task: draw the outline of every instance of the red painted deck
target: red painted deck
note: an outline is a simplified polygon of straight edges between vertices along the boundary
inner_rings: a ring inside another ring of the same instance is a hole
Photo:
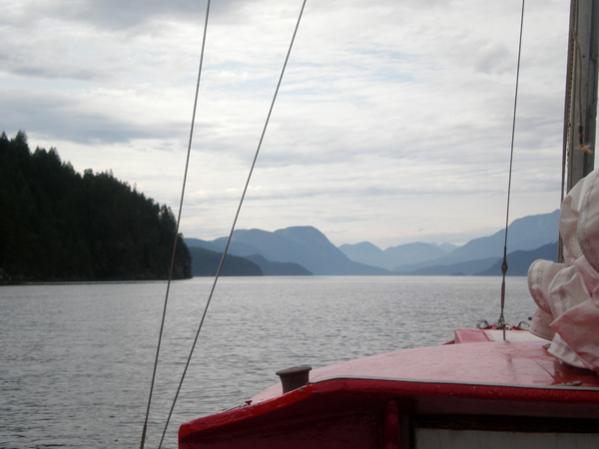
[[[599,419],[599,377],[591,372],[566,366],[544,351],[545,342],[522,331],[509,332],[509,342],[497,341],[498,332],[481,330],[456,331],[455,344],[406,350],[353,360],[313,370],[310,375],[311,384],[283,395],[278,384],[254,396],[251,404],[183,424],[179,432],[180,448],[269,448],[279,447],[378,448],[385,444],[389,419],[397,421],[428,415],[511,416],[556,418]],[[389,408],[397,407],[395,419]],[[407,442],[403,445],[389,447],[409,447]]]

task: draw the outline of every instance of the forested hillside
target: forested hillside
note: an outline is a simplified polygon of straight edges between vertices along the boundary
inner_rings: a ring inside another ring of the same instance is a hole
[[[192,276],[208,276],[212,277],[216,274],[219,262],[222,255],[221,253],[216,252],[199,247],[189,247],[192,259]],[[228,254],[224,262],[221,274],[223,276],[261,276],[263,273],[259,266],[253,262],[245,258],[235,256]]]
[[[33,152],[29,149],[25,133],[21,132],[9,140],[4,132],[0,138],[0,282],[161,279],[167,277],[171,250],[176,224],[171,211],[107,173],[94,173],[87,169],[82,176],[68,163],[62,162],[55,149],[46,150],[38,148]],[[191,276],[191,255],[180,236],[173,278],[186,278]]]

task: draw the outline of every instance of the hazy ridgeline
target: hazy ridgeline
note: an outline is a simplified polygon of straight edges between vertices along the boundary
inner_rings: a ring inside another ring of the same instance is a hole
[[[48,150],[37,148],[31,152],[24,132],[20,132],[10,140],[4,132],[0,137],[0,250],[0,282],[160,279],[167,276],[176,224],[171,210],[113,177],[111,173],[95,173],[86,169],[82,176],[68,163],[62,162],[55,149]],[[183,240],[179,237],[174,274],[175,279],[191,277],[191,257]]]

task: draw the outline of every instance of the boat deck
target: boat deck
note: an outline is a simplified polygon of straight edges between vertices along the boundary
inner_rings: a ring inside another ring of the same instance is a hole
[[[246,405],[183,424],[179,430],[180,448],[279,447],[311,447],[352,448],[383,447],[381,441],[389,431],[398,448],[409,447],[416,429],[428,426],[439,428],[461,426],[466,422],[475,429],[522,426],[526,429],[544,429],[562,432],[596,432],[599,427],[599,377],[593,372],[566,366],[545,351],[546,342],[523,331],[510,331],[505,343],[494,330],[469,329],[457,331],[453,344],[431,347],[410,349],[353,360],[312,370],[308,385],[282,395],[280,384],[274,385],[253,397]],[[397,437],[399,433],[406,436],[403,444]],[[396,422],[388,432],[389,420]],[[317,435],[312,431],[313,425],[319,429]],[[513,418],[519,416],[515,425]]]
[[[399,381],[468,384],[515,386],[533,388],[563,388],[576,386],[576,390],[589,388],[592,390],[599,389],[599,376],[589,371],[567,366],[546,352],[544,347],[547,342],[525,331],[507,331],[507,342],[502,341],[501,330],[464,329],[456,331],[454,344],[402,350],[398,352],[382,354],[348,361],[313,370],[310,374],[310,382],[315,383],[339,378],[392,380]],[[281,395],[281,385],[276,384],[253,397],[252,403],[264,401]]]

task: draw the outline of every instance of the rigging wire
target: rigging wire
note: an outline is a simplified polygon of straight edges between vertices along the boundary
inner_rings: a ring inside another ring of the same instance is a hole
[[[174,409],[188,369],[202,328],[219,278],[222,271],[223,265],[230,246],[237,222],[261,148],[282,81],[298,30],[307,0],[303,0],[299,14],[281,71],[262,131],[259,140],[245,183],[224,249],[219,261],[218,267],[201,318],[189,353],[172,403],[167,418],[158,447],[158,449],[161,449]]]
[[[185,165],[175,232],[172,247],[168,278],[162,312],[161,321],[152,374],[149,394],[140,445],[140,449],[144,449],[147,431],[147,427],[151,405],[162,339],[169,296],[173,274],[176,255],[177,243],[179,239],[179,230],[185,193],[189,164],[193,138],[201,77],[206,39],[208,20],[210,8],[210,0],[207,0],[204,26],[199,64],[196,85],[190,129],[188,141]]]
[[[513,114],[510,151],[509,170],[507,196],[503,254],[503,259],[501,267],[502,273],[502,279],[500,297],[500,316],[497,324],[502,330],[503,340],[506,341],[506,329],[504,313],[505,305],[505,282],[508,269],[507,256],[507,248],[509,221],[510,200],[513,162],[514,144],[518,93],[521,56],[522,40],[525,5],[525,0],[522,0],[519,37],[516,75]]]

